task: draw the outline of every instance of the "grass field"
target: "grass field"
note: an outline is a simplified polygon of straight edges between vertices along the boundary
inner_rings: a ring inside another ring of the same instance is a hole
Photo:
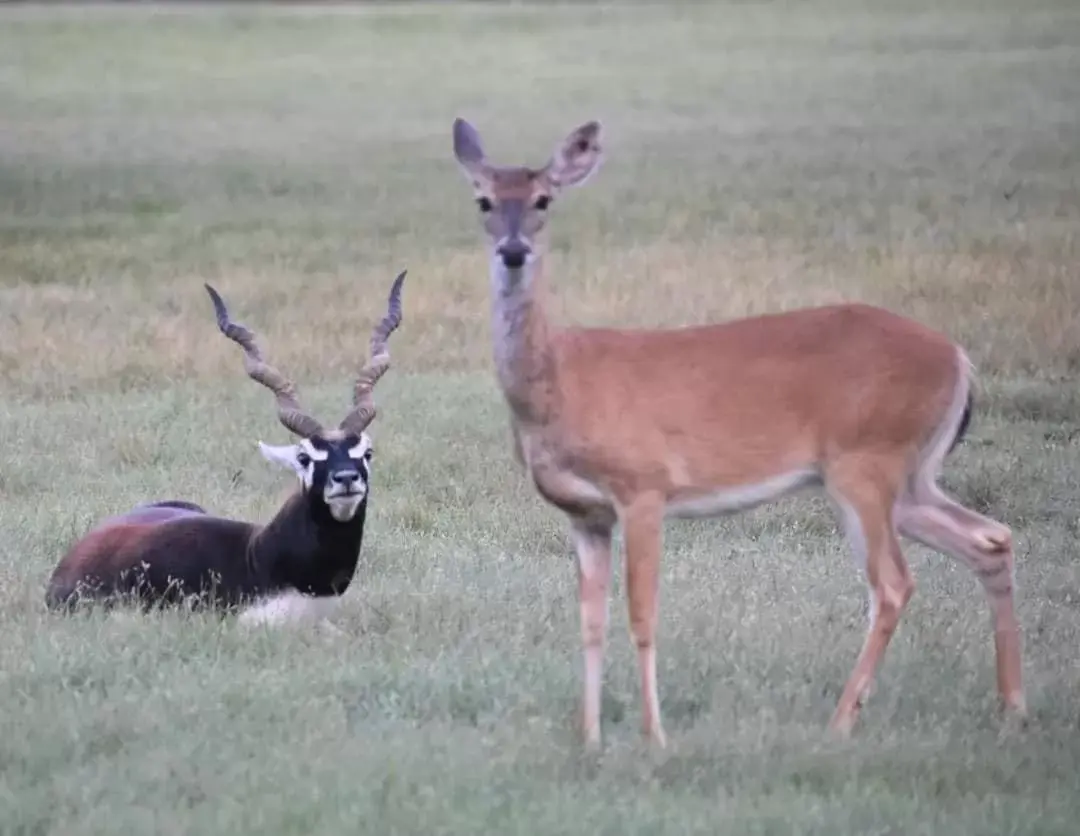
[[[321,8],[6,8],[0,12],[0,826],[2,834],[674,833],[1075,834],[1080,798],[1080,7],[1070,1],[890,3],[810,3]],[[669,525],[662,577],[659,672],[669,749],[653,752],[639,740],[637,687],[620,583],[615,583],[601,755],[584,755],[573,722],[580,693],[576,577],[565,527],[516,470],[490,358],[486,267],[471,197],[452,159],[449,128],[459,113],[478,125],[497,161],[541,163],[570,128],[591,117],[605,122],[607,161],[595,180],[554,207],[552,272],[558,318],[581,323],[687,324],[846,298],[878,302],[943,328],[966,344],[982,375],[970,438],[950,459],[945,483],[966,501],[1015,528],[1030,726],[1004,735],[996,711],[990,618],[975,580],[961,567],[918,547],[907,549],[919,584],[853,739],[832,741],[823,730],[864,636],[865,591],[824,501],[809,495],[730,519]],[[150,498],[189,497],[222,514],[265,520],[294,486],[259,457],[255,442],[286,443],[267,394],[245,378],[237,350],[217,335],[201,282],[213,281],[320,415],[337,420],[392,277],[406,267],[405,322],[393,339],[394,367],[378,387],[375,481],[360,572],[337,621],[345,640],[301,631],[245,634],[228,621],[179,615],[57,617],[44,612],[44,582],[65,546],[96,519]]]

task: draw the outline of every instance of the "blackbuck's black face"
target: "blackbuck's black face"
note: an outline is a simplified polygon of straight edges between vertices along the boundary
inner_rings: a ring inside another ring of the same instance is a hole
[[[370,438],[364,433],[357,434],[337,431],[308,437],[293,445],[273,446],[260,443],[260,449],[267,459],[291,469],[298,475],[306,494],[321,497],[333,518],[339,522],[348,522],[353,518],[367,495],[371,471],[373,452]]]
[[[488,162],[478,133],[468,122],[459,118],[454,123],[453,140],[456,159],[473,188],[476,202],[491,249],[494,266],[515,272],[532,261],[540,248],[537,243],[545,227],[549,207],[563,189],[584,183],[600,164],[602,153],[600,143],[601,125],[594,121],[578,127],[559,145],[549,162],[541,168],[519,167],[497,167]]]

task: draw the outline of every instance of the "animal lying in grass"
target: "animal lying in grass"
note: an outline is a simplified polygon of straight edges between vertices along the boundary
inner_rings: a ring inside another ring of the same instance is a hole
[[[388,338],[401,321],[402,271],[391,288],[387,314],[372,332],[369,360],[355,379],[352,409],[336,428],[328,430],[299,406],[294,385],[264,360],[251,331],[231,319],[219,293],[207,284],[221,332],[243,348],[246,373],[274,393],[281,424],[301,438],[297,444],[259,447],[266,458],[296,472],[301,487],[265,525],[213,516],[194,503],[173,500],[142,505],[122,515],[106,519],[73,544],[53,572],[45,599],[51,608],[70,608],[81,601],[135,600],[145,606],[185,604],[241,611],[241,622],[325,621],[354,578],[362,541],[371,474],[372,443],[365,430],[377,414],[371,391],[389,367]]]

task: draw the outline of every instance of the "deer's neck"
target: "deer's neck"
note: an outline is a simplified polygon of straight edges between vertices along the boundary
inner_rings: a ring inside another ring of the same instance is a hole
[[[545,291],[541,256],[518,270],[508,270],[497,257],[492,259],[490,271],[492,284],[494,357],[499,381],[516,420],[540,424],[553,420],[558,406],[558,367],[553,344],[554,326],[549,322],[545,306]]]

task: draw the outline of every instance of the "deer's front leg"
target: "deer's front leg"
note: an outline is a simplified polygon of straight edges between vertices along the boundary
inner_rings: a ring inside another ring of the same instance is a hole
[[[629,612],[630,630],[637,649],[642,705],[642,731],[649,740],[662,747],[667,744],[661,721],[658,693],[655,638],[658,614],[659,567],[662,547],[664,505],[662,498],[650,496],[639,500],[621,512],[626,551],[625,564]]]
[[[600,722],[602,678],[608,611],[608,593],[611,571],[612,525],[574,519],[571,530],[578,561],[580,618],[584,652],[584,690],[582,706],[582,729],[586,744],[592,748],[598,747],[601,740]]]

